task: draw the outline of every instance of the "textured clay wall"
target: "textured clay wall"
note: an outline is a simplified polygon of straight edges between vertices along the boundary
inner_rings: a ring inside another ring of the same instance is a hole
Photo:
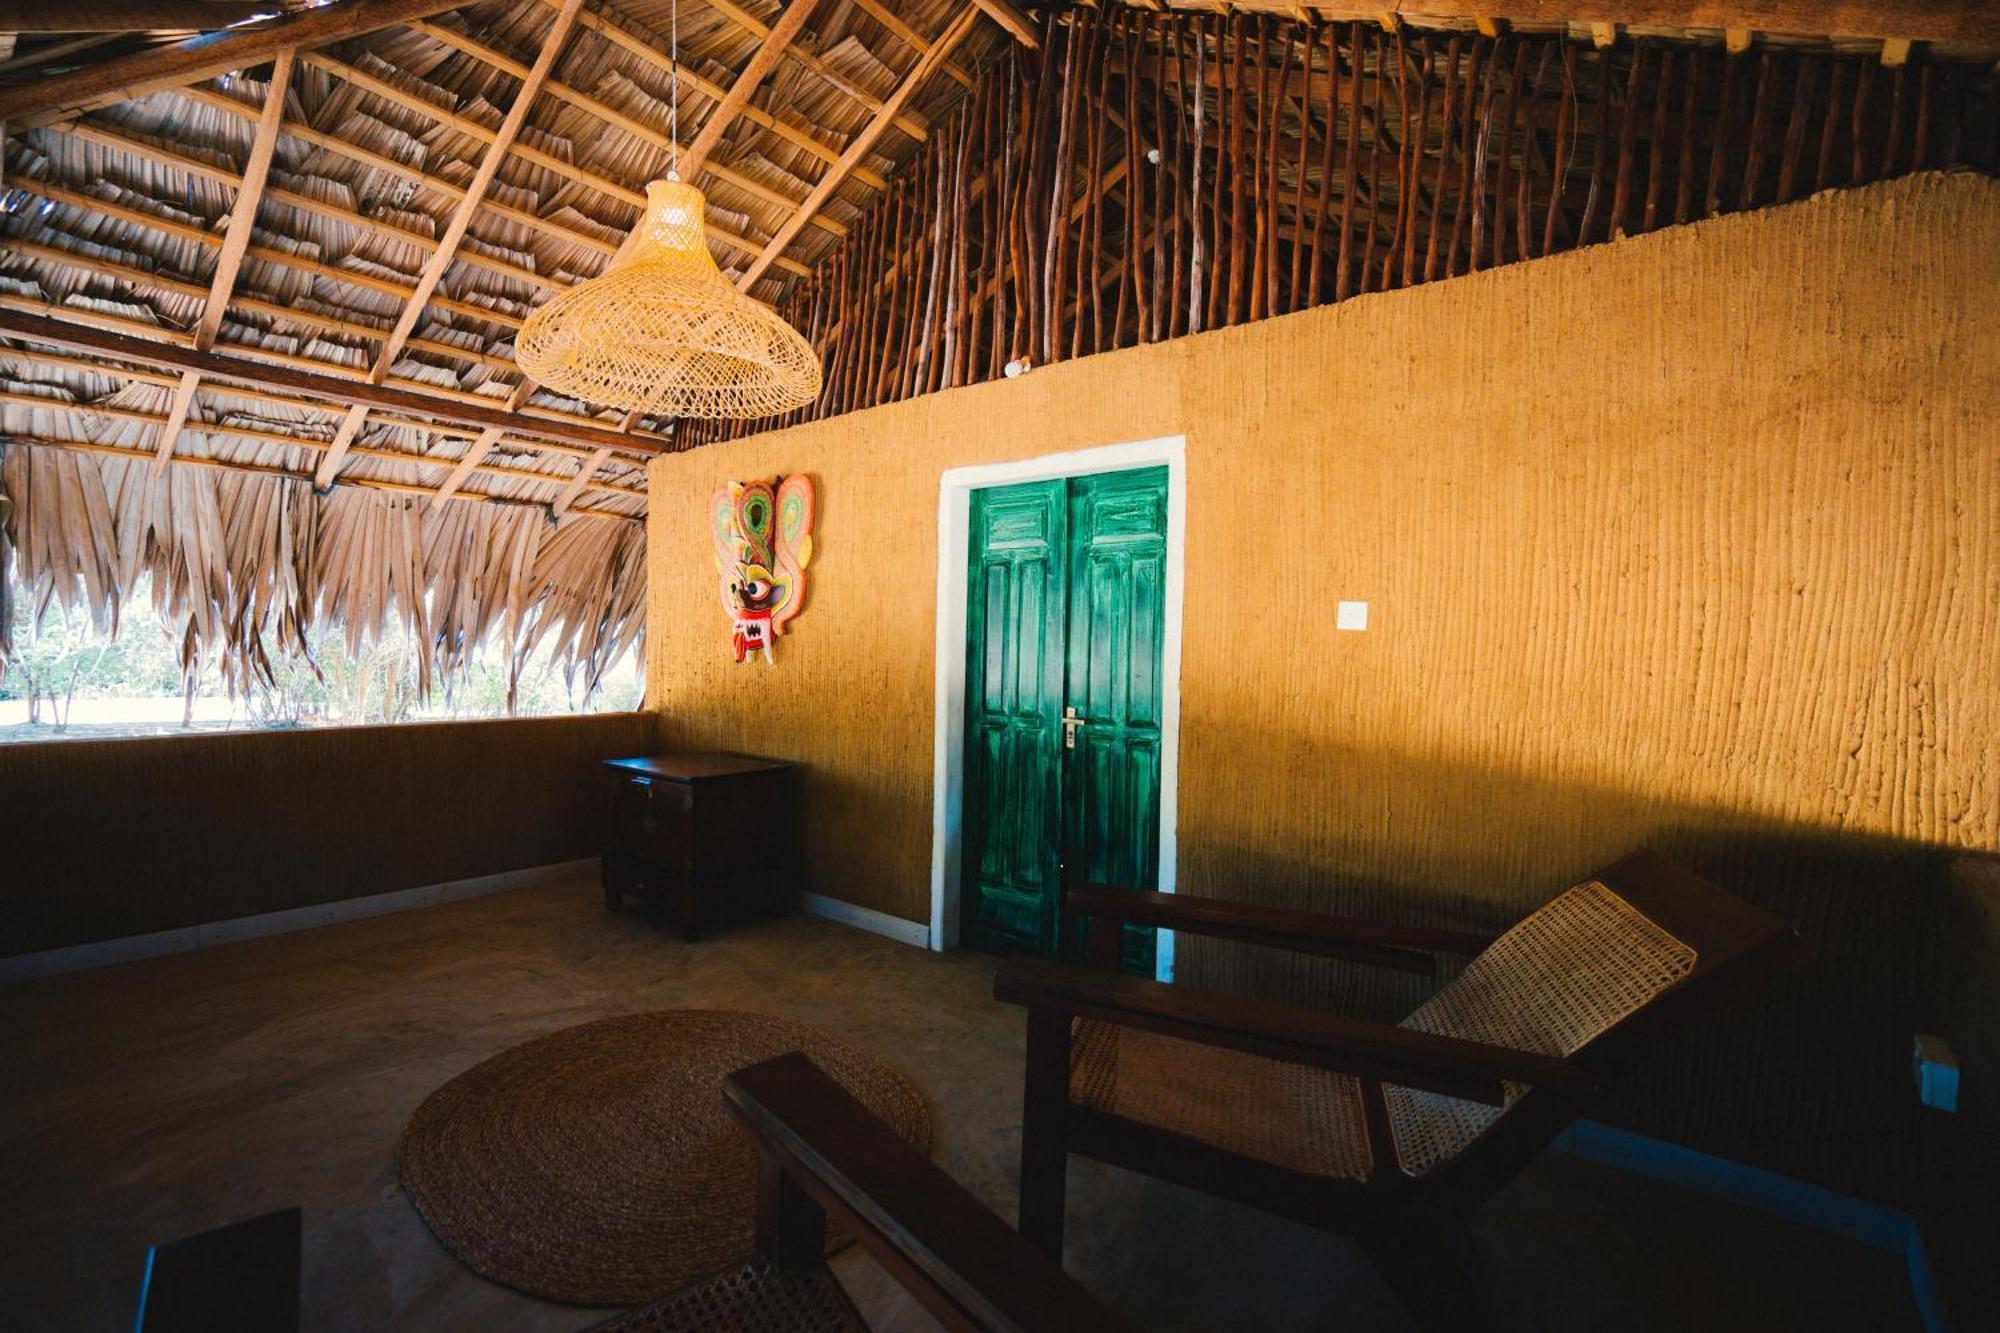
[[[809,838],[819,891],[916,920],[927,916],[937,488],[944,468],[1184,432],[1189,474],[1178,882],[1184,892],[1436,920],[1503,923],[1622,850],[1647,842],[1787,915],[1820,950],[1814,966],[1679,1048],[1623,1094],[1614,1114],[1635,1127],[1885,1198],[1910,1197],[1921,1121],[1908,1085],[1908,1035],[1945,1003],[1931,983],[1945,852],[2000,847],[2000,306],[2000,184],[1928,175],[1168,344],[1117,353],[660,460],[652,480],[651,689],[671,738],[795,757],[811,765]],[[770,668],[731,664],[703,524],[703,499],[718,481],[805,469],[819,477],[822,515],[807,607]],[[1411,996],[1342,970],[1243,952],[1190,949],[1186,974],[1203,982],[1393,1011]],[[1332,600],[1370,601],[1367,633],[1335,633]]]
[[[605,788],[596,760],[653,749],[655,716],[631,713],[594,716],[0,745],[0,957],[379,893],[590,856],[601,846]]]

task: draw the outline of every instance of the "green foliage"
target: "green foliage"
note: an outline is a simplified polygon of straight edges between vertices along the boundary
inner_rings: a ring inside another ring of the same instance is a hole
[[[419,691],[417,645],[400,626],[350,653],[343,628],[323,625],[311,635],[308,655],[273,657],[271,682],[256,681],[236,704],[232,724],[266,728],[392,723],[411,720],[616,711],[637,708],[643,689],[642,668],[630,658],[618,664],[590,699],[583,698],[581,679],[566,679],[549,650],[538,651],[522,667],[510,707],[508,654],[491,644],[484,644],[449,690],[435,685],[428,700]],[[101,635],[85,618],[53,605],[37,623],[24,588],[15,587],[15,655],[0,678],[0,700],[26,700],[34,735],[66,732],[79,700],[169,700],[192,707],[194,701],[226,699],[227,691],[213,667],[202,671],[189,695],[175,654],[175,641],[161,628],[151,606],[149,586],[143,579],[127,604],[116,636]],[[130,731],[154,732],[158,725],[136,725]],[[92,735],[117,734],[93,723]]]

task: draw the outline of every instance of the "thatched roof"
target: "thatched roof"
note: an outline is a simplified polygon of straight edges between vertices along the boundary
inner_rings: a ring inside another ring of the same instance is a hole
[[[399,616],[432,648],[434,669],[448,673],[490,628],[519,656],[546,639],[596,673],[642,632],[644,458],[672,445],[670,426],[559,398],[521,379],[511,359],[514,332],[548,292],[598,273],[636,217],[645,183],[665,173],[674,146],[668,3],[565,7],[560,0],[498,0],[443,12],[217,75],[70,105],[62,88],[9,126],[0,241],[0,308],[203,353],[199,371],[18,337],[0,346],[0,491],[12,498],[16,574],[37,600],[59,599],[107,624],[143,570],[190,663],[216,658],[235,681],[319,617],[364,634]],[[679,11],[681,149],[712,125],[701,174],[718,262],[760,299],[773,300],[840,242],[970,78],[963,64],[1007,39],[954,0],[830,3],[782,47],[743,105],[717,114],[780,15],[771,0],[688,0]],[[136,32],[16,40],[0,74],[20,96],[177,49],[165,34]],[[337,376],[508,414],[499,428],[296,393],[269,378],[283,369]],[[926,57],[930,35],[961,43],[948,62]],[[265,114],[281,81],[282,113]]]
[[[875,280],[852,245],[887,232],[889,188],[938,159],[991,58],[1054,35],[1053,21],[1004,0],[688,0],[678,10],[680,113],[672,111],[671,0],[329,0],[74,0],[54,7],[0,0],[0,122],[5,128],[0,233],[0,561],[11,540],[21,586],[110,622],[143,571],[189,665],[215,660],[238,682],[321,620],[363,636],[398,618],[428,646],[427,674],[449,674],[490,630],[517,656],[549,643],[592,678],[642,634],[645,458],[712,436],[554,396],[518,374],[511,339],[547,294],[601,271],[678,147],[708,198],[715,256],[745,292],[817,322],[823,345],[834,346],[836,292]],[[1915,37],[1952,58],[1991,61],[2000,25],[1984,0],[1845,0],[1829,34],[1810,0],[1514,0],[1494,16],[1466,0],[1371,8],[1245,0],[1235,9],[1458,33],[1562,33],[1600,47],[1632,37],[1874,53],[1900,67]],[[1227,8],[1216,0],[1133,0],[1140,8]],[[1272,122],[1312,133],[1313,114],[1280,112]],[[852,393],[822,410],[866,405]]]

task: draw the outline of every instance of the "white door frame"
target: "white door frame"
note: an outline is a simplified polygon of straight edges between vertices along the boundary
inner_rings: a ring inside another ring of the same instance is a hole
[[[1006,463],[955,468],[942,473],[939,492],[930,946],[942,952],[959,944],[966,688],[967,577],[971,491],[984,488],[1164,465],[1168,468],[1166,558],[1163,637],[1159,851],[1159,891],[1175,892],[1177,872],[1177,788],[1186,513],[1186,439],[1179,435],[1080,450]],[[1158,935],[1158,974],[1163,980],[1172,978],[1173,933],[1163,930]]]

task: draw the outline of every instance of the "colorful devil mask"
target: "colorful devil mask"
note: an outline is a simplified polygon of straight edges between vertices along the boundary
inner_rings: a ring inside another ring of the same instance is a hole
[[[711,527],[722,605],[731,618],[734,657],[739,664],[759,650],[770,664],[772,641],[802,609],[806,567],[811,559],[815,504],[812,480],[804,474],[769,481],[733,482],[717,489],[711,500]]]

